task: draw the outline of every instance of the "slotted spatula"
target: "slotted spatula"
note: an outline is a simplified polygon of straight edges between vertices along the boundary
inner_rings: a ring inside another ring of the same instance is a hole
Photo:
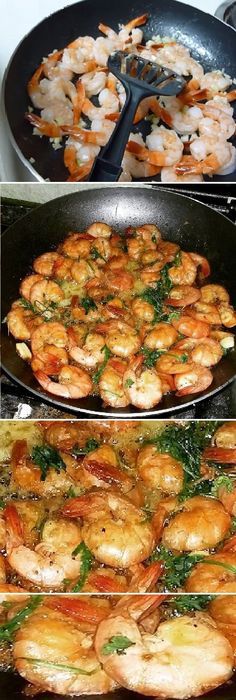
[[[119,80],[125,88],[126,92],[126,101],[121,113],[120,118],[107,144],[96,159],[89,180],[98,182],[104,181],[109,182],[118,180],[122,172],[121,162],[132,126],[134,117],[139,103],[145,98],[155,95],[176,96],[182,91],[186,83],[184,79],[172,71],[137,55],[133,54],[128,54],[122,51],[116,51],[109,56],[108,63],[108,68]]]

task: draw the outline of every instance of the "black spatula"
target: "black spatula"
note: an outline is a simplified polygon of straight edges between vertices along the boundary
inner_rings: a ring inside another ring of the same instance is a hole
[[[109,71],[113,73],[125,87],[126,93],[126,101],[121,113],[120,118],[107,144],[99,155],[95,161],[90,177],[90,181],[102,181],[110,182],[118,180],[122,172],[121,162],[132,126],[134,117],[139,103],[145,98],[155,95],[176,96],[182,91],[185,85],[185,80],[180,76],[168,69],[134,54],[128,54],[122,51],[116,51],[109,56],[108,63]]]

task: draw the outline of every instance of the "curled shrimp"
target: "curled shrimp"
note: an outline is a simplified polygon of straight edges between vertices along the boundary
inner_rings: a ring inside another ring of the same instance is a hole
[[[216,284],[210,284],[204,285],[201,289],[201,298],[202,302],[209,304],[228,304],[230,299],[229,300],[229,295],[227,291],[223,286]]]
[[[233,595],[229,595],[225,596],[218,596],[213,599],[210,603],[208,610],[209,613],[216,623],[218,628],[224,635],[228,640],[233,650],[234,654],[234,658],[236,658],[236,597]]]
[[[124,374],[127,368],[127,365],[125,361],[117,358],[111,358],[108,362],[100,377],[99,384],[99,389],[101,397],[104,403],[113,407],[126,407],[129,403],[129,399],[123,385],[123,380]]]
[[[132,301],[131,306],[132,310],[137,318],[143,321],[150,322],[154,321],[155,312],[153,306],[148,302],[142,299],[142,298],[137,297]]]
[[[182,335],[192,338],[203,338],[208,336],[210,331],[210,325],[202,321],[196,320],[188,316],[183,315],[179,318],[171,320],[174,328]]]
[[[142,367],[143,360],[143,356],[138,356],[131,361],[123,376],[123,387],[130,403],[131,403],[138,408],[146,410],[152,408],[158,404],[162,397],[162,383],[160,378],[155,370]]]
[[[184,474],[182,464],[168,454],[159,454],[155,445],[145,445],[139,452],[137,459],[137,467],[138,473],[149,489],[159,489],[169,494],[177,494],[182,490],[183,486]]]
[[[208,368],[202,367],[198,365],[193,365],[193,368],[190,370],[182,373],[175,376],[175,387],[177,390],[177,396],[184,396],[201,392],[206,390],[211,385],[213,380],[213,376],[211,372]]]
[[[101,622],[98,627],[95,640],[95,649],[105,671],[122,686],[138,693],[166,698],[175,697],[183,700],[193,696],[198,696],[221,685],[222,679],[227,680],[232,676],[234,662],[232,649],[229,642],[209,615],[205,613],[196,613],[192,616],[182,615],[161,622],[153,634],[144,631],[140,623],[148,610],[153,611],[163,601],[163,596],[152,597],[151,595],[123,598],[110,613],[106,620]],[[109,640],[118,639],[121,634],[129,642],[125,651],[120,657],[109,648]],[[207,669],[204,662],[207,657]]]
[[[4,513],[6,522],[6,543],[7,559],[9,566],[21,576],[32,583],[41,587],[53,588],[57,588],[61,586],[65,578],[75,579],[79,576],[81,563],[80,558],[73,557],[72,553],[81,541],[80,530],[79,526],[73,523],[69,523],[69,528],[67,522],[62,520],[54,521],[46,521],[43,530],[42,537],[42,541],[32,550],[24,545],[23,528],[23,523],[15,507],[8,505],[5,509]],[[67,552],[71,549],[71,553]]]
[[[169,524],[163,529],[162,542],[168,549],[180,551],[199,551],[214,547],[224,539],[230,528],[230,517],[220,502],[211,498],[196,496],[185,501],[180,512],[174,515]]]
[[[30,301],[30,296],[33,285],[37,282],[39,282],[43,280],[43,276],[40,274],[33,274],[28,276],[23,279],[20,285],[20,292],[23,297],[29,301]]]
[[[165,323],[157,323],[150,332],[148,332],[144,339],[144,345],[152,350],[164,349],[168,349],[174,344],[177,339],[178,335],[176,330],[169,324]]]
[[[101,693],[106,693],[116,688],[116,683],[106,674],[99,662],[93,648],[93,639],[91,635],[91,627],[89,632],[82,630],[80,621],[73,613],[76,604],[68,599],[68,603],[58,605],[57,609],[52,609],[51,605],[57,605],[51,598],[49,607],[45,602],[22,624],[15,637],[13,648],[14,665],[19,674],[37,688],[54,693],[75,695]],[[84,601],[84,618],[91,619],[95,614],[95,606]],[[81,600],[80,605],[82,610],[83,604]],[[71,601],[71,614],[69,605]]]
[[[212,593],[232,593],[236,592],[236,556],[235,552],[224,552],[222,551],[215,554],[211,554],[204,559],[204,562],[198,562],[192,569],[186,581],[184,588],[186,592],[197,593],[203,592]]]
[[[171,166],[177,163],[181,158],[183,150],[183,143],[177,135],[175,131],[172,131],[162,126],[155,128],[146,140],[147,147],[141,146],[133,140],[129,141],[126,148],[129,153],[136,155],[139,159],[147,161],[149,164],[160,167],[167,166]]]
[[[175,285],[191,285],[195,282],[197,271],[196,266],[189,253],[181,252],[180,260],[179,264],[175,265],[169,269],[168,273],[172,283]]]
[[[111,320],[104,324],[98,324],[97,330],[101,329],[102,331],[106,333],[106,344],[110,351],[119,357],[126,359],[131,355],[136,353],[140,349],[141,342],[138,334],[134,328],[128,324],[122,321]]]
[[[197,288],[186,285],[177,285],[170,290],[168,298],[166,299],[166,303],[172,306],[179,307],[184,307],[196,303],[200,297],[200,292]]]
[[[166,352],[157,360],[156,365],[156,370],[161,373],[167,374],[171,374],[175,375],[180,374],[180,375],[184,372],[186,373],[191,371],[193,367],[193,364],[190,359],[188,362],[188,357],[179,353],[173,352]]]
[[[85,340],[83,347],[79,347],[77,344],[76,339],[74,341],[73,327],[72,330],[72,335],[68,332],[70,336],[71,345],[69,353],[71,358],[83,366],[90,368],[95,367],[98,363],[102,363],[104,359],[104,337],[94,332],[88,333]]]
[[[49,467],[45,480],[43,482],[41,479],[42,474],[39,466],[34,463],[30,456],[26,440],[16,440],[12,449],[11,462],[11,468],[12,476],[11,483],[14,490],[20,488],[25,492],[29,492],[37,496],[46,497],[50,497],[65,493],[77,480],[77,461],[70,455],[60,452],[60,456],[64,463],[65,469],[61,470],[58,474],[53,467]]]
[[[45,253],[40,256],[34,260],[33,267],[36,273],[43,276],[48,277],[52,275],[54,269],[54,265],[59,257],[57,252],[51,252],[49,253]]]
[[[236,448],[236,425],[235,421],[227,421],[218,428],[214,434],[212,439],[212,443],[218,447],[229,448]]]
[[[62,253],[69,257],[73,259],[83,258],[87,258],[89,256],[91,245],[92,247],[93,239],[89,234],[77,233],[71,233],[65,240],[62,246]]]
[[[188,315],[197,321],[201,321],[211,325],[221,325],[221,320],[218,308],[216,305],[208,303],[202,302],[204,301],[198,300],[192,307],[187,310]]]
[[[219,307],[219,311],[221,322],[226,328],[233,328],[236,324],[236,312],[234,308],[231,305],[227,304],[220,303]]]
[[[66,398],[79,399],[87,396],[91,393],[92,387],[92,381],[88,373],[84,369],[71,366],[62,366],[58,375],[58,382],[52,381],[43,371],[39,370],[35,371],[35,376],[40,385],[46,392]]]
[[[151,524],[145,521],[143,517],[143,511],[135,506],[126,498],[109,489],[105,493],[101,491],[67,501],[62,511],[63,516],[75,518],[82,516],[84,520],[81,533],[85,543],[99,562],[118,568],[128,568],[143,561],[151,554],[155,541],[154,531]]]
[[[30,301],[33,305],[34,303],[39,304],[44,304],[48,302],[52,302],[59,303],[64,299],[64,293],[60,286],[55,282],[51,280],[43,279],[45,280],[36,281],[31,288],[30,295]]]
[[[30,340],[32,333],[32,326],[37,325],[33,319],[31,312],[26,310],[20,306],[16,306],[10,310],[10,311],[7,315],[7,323],[8,331],[13,335],[15,339],[19,340],[26,341]],[[40,321],[41,324],[41,318]]]
[[[223,351],[219,343],[215,340],[211,338],[205,338],[197,340],[195,347],[191,350],[191,358],[193,362],[200,365],[204,367],[211,367],[219,362],[223,355]]]

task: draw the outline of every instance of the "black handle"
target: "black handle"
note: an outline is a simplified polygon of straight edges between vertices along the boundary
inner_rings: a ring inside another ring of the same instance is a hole
[[[121,113],[120,118],[107,144],[103,149],[101,153],[97,158],[92,169],[89,180],[92,181],[114,182],[118,180],[122,172],[121,164],[123,156],[132,126],[134,117],[139,103],[144,96],[143,94],[143,90],[136,90],[134,95],[127,86],[126,101]]]

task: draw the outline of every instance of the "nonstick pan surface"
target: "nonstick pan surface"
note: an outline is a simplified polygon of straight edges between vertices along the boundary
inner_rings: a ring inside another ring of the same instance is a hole
[[[0,672],[0,694],[1,700],[23,700],[27,697],[24,694],[24,688],[26,683],[21,677],[14,673],[4,672]],[[221,687],[221,688],[201,696],[200,700],[235,700],[236,686],[236,679],[228,684]],[[123,689],[117,691],[112,693],[108,693],[103,696],[104,700],[145,700],[145,696]],[[47,692],[45,693],[37,693],[37,700],[70,700],[71,696],[64,695],[63,696]],[[99,695],[92,695],[88,696],[81,696],[85,700],[98,700],[102,697]],[[194,700],[194,698],[190,699],[188,700]],[[174,700],[172,697],[170,700]]]
[[[17,48],[6,71],[4,89],[5,108],[13,144],[24,163],[37,179],[48,178],[53,181],[64,181],[69,177],[63,163],[63,149],[54,151],[47,138],[34,138],[31,127],[24,117],[30,102],[26,88],[27,82],[44,57],[55,49],[61,49],[80,35],[91,35],[95,37],[99,35],[98,28],[99,21],[116,28],[121,23],[125,23],[132,18],[147,12],[150,17],[144,29],[144,39],[150,39],[153,35],[172,36],[189,48],[193,57],[201,63],[206,71],[222,69],[234,78],[236,74],[236,35],[235,30],[216,18],[197,9],[173,0],[135,0],[130,4],[125,0],[109,3],[105,0],[87,0],[63,9],[48,17],[34,28],[23,40]],[[236,172],[226,176],[214,176],[214,181],[236,181]],[[34,165],[29,161],[34,158]],[[140,130],[140,124],[136,127]]]
[[[229,220],[209,207],[179,194],[165,190],[162,185],[158,188],[146,187],[115,186],[102,188],[94,188],[61,197],[39,207],[7,229],[3,236],[2,245],[2,313],[4,318],[8,312],[13,301],[18,298],[20,280],[30,273],[33,260],[42,253],[56,248],[69,231],[83,231],[94,221],[105,221],[119,231],[130,225],[137,226],[145,223],[155,223],[160,227],[163,237],[178,242],[183,249],[197,252],[208,258],[212,268],[212,275],[209,281],[223,284],[229,292],[232,303],[236,304],[236,281],[233,264],[235,249],[235,227]],[[91,396],[77,401],[61,399],[45,393],[36,382],[30,367],[20,359],[15,350],[15,340],[7,332],[7,325],[2,325],[2,350],[3,368],[8,376],[40,399],[65,410],[79,411],[97,414],[127,416],[156,415],[176,411],[210,396],[224,387],[233,380],[236,373],[236,350],[225,356],[213,370],[214,379],[211,387],[200,395],[179,398],[172,395],[166,395],[155,410],[143,412],[133,407],[122,409],[105,408],[100,398]]]

